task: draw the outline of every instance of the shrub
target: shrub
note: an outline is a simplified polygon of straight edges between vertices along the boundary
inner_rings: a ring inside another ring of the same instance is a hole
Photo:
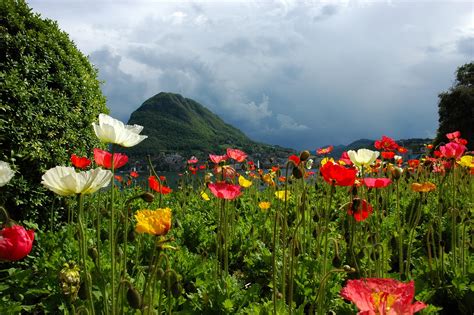
[[[41,17],[33,12],[23,0],[8,0],[0,2],[0,41],[3,45],[0,54],[0,159],[10,163],[16,172],[11,182],[2,189],[2,197],[7,209],[15,219],[36,218],[46,218],[45,211],[49,211],[52,201],[51,194],[41,187],[41,177],[44,171],[56,165],[65,165],[71,153],[86,154],[98,143],[91,126],[91,122],[97,119],[99,113],[108,111],[105,104],[105,98],[101,92],[96,70],[65,33],[60,30],[56,22]]]

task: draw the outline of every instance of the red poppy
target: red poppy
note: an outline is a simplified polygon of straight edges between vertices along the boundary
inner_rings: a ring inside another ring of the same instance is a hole
[[[392,183],[391,179],[387,178],[364,178],[363,181],[365,185],[369,188],[382,188],[386,187]]]
[[[94,154],[94,159],[96,164],[105,168],[110,169],[112,168],[112,154],[109,152],[96,148],[93,150]],[[128,157],[124,154],[119,153],[115,153],[113,158],[114,160],[114,169],[117,169],[125,165],[128,161]]]
[[[433,144],[427,144],[425,145],[427,149],[431,150],[433,148]]]
[[[150,176],[148,179],[149,185],[151,189],[161,194],[168,194],[172,192],[172,189],[166,186],[160,185],[160,183],[156,178],[155,176]]]
[[[213,163],[218,164],[223,161],[226,161],[228,157],[227,155],[217,155],[209,154],[209,158]]]
[[[465,146],[454,142],[451,142],[439,148],[442,156],[446,158],[450,158],[459,159],[463,154],[466,149],[466,147]]]
[[[166,177],[162,175],[160,176],[159,177],[159,178],[161,182],[165,182],[166,181]]]
[[[420,162],[418,159],[411,159],[407,161],[409,167],[413,168],[417,168],[419,166]]]
[[[332,185],[341,186],[352,186],[354,183],[356,178],[357,170],[352,168],[348,169],[343,166],[330,162],[326,162],[320,169],[320,171],[325,181]]]
[[[291,155],[288,159],[288,160],[293,162],[295,165],[299,165],[300,161],[300,158],[299,157],[295,155]]]
[[[135,178],[139,177],[139,175],[136,171],[132,171],[130,174],[131,177]]]
[[[114,177],[118,182],[122,182],[123,180],[122,176],[118,175],[115,175]]]
[[[353,216],[355,220],[359,222],[364,220],[368,218],[369,215],[373,212],[373,208],[372,207],[365,199],[356,198],[355,197],[349,205],[347,211],[348,214]]]
[[[205,170],[207,166],[205,165],[199,165],[199,170]]]
[[[359,310],[358,314],[378,314],[383,315],[402,314],[411,315],[425,308],[427,305],[421,302],[412,303],[415,293],[414,282],[403,283],[393,279],[375,278],[365,278],[367,279],[349,280],[346,285],[341,291],[341,296],[355,304]]]
[[[442,155],[441,151],[437,150],[436,149],[433,153],[435,157],[439,158],[443,156]]]
[[[281,176],[277,179],[281,182],[285,182],[286,181],[286,177],[285,176]]]
[[[91,163],[91,159],[90,161],[87,157],[80,157],[74,154],[72,154],[70,159],[73,165],[77,168],[83,169],[88,167]]]
[[[227,156],[232,159],[238,162],[242,162],[246,159],[248,155],[242,151],[237,149],[235,149],[227,148]]]
[[[256,169],[255,163],[252,161],[248,161],[249,170],[252,171]]]
[[[272,172],[276,172],[281,168],[278,166],[272,166],[271,170]]]
[[[376,148],[380,150],[391,151],[395,150],[398,148],[398,144],[391,138],[386,136],[382,136],[382,139],[378,140],[376,140],[374,145],[375,147]]]
[[[229,184],[225,182],[218,182],[216,183],[210,183],[209,182],[208,187],[212,193],[212,194],[218,198],[223,199],[232,200],[240,196],[241,193],[240,188],[242,188],[238,185]]]
[[[188,161],[187,159],[187,163],[190,164],[194,164],[198,163],[198,159],[194,156],[192,156]]]
[[[341,156],[338,162],[343,165],[350,166],[353,164],[347,152],[348,151],[344,151],[341,155]]]
[[[397,151],[402,154],[404,154],[408,152],[408,149],[404,147],[400,146],[397,148]]]
[[[195,167],[189,166],[188,170],[189,169],[193,175],[196,175],[198,169]]]
[[[316,150],[316,153],[320,155],[328,154],[333,151],[334,146],[330,145],[330,146],[324,148],[320,148]]]
[[[388,160],[389,159],[390,159],[394,158],[395,154],[394,152],[388,151],[385,151],[381,152],[382,159],[383,158]]]
[[[34,239],[34,230],[27,230],[23,227],[19,225],[14,225],[12,226],[3,228],[0,232],[0,260],[16,261],[21,259],[28,255],[31,251]]]

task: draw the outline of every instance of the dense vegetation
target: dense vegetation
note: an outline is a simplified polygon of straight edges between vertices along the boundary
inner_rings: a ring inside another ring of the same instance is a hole
[[[41,174],[47,169],[55,165],[64,164],[72,153],[83,154],[99,144],[90,127],[99,113],[108,111],[97,78],[97,73],[88,60],[75,46],[66,34],[59,29],[57,23],[33,13],[23,0],[0,0],[0,112],[0,160],[10,162],[16,174],[11,185],[2,190],[1,200],[10,211],[12,216],[18,219],[28,217],[37,220],[44,217],[46,210],[52,205],[52,200],[40,185]]]
[[[467,146],[469,150],[474,150],[474,65],[472,62],[463,65],[457,69],[455,83],[448,91],[444,92],[439,95],[439,124],[438,133],[435,142],[436,145],[445,141],[444,135],[453,130],[459,130],[468,142]]]

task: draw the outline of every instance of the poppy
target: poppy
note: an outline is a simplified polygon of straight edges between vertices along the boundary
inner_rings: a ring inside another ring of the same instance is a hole
[[[136,171],[132,171],[131,173],[130,171],[130,176],[134,178],[140,177],[139,176],[139,175]]]
[[[390,151],[385,151],[381,152],[381,155],[383,159],[391,159],[395,157],[395,153]]]
[[[459,131],[454,131],[456,132],[448,133],[447,132],[446,137],[450,140],[454,140],[458,138],[460,138],[461,134]]]
[[[188,169],[192,172],[191,173],[194,175],[196,175],[198,169],[195,167],[191,166],[190,165]]]
[[[0,232],[0,260],[16,261],[21,259],[27,256],[30,252],[32,248],[34,239],[34,230],[26,230],[23,226],[17,225],[12,226],[3,228]]]
[[[347,212],[349,215],[353,216],[355,220],[359,222],[364,220],[368,218],[369,215],[373,212],[373,208],[372,207],[365,199],[355,198],[354,198],[348,207]]]
[[[143,130],[143,126],[137,125],[125,125],[120,121],[109,116],[101,113],[99,116],[99,123],[92,123],[94,131],[97,137],[103,142],[117,144],[124,147],[131,147],[143,141],[147,136],[138,134]]]
[[[86,168],[91,164],[91,160],[90,160],[86,157],[80,157],[74,154],[72,154],[70,159],[72,164],[74,165],[74,167],[82,169]]]
[[[14,173],[10,166],[7,162],[1,161],[0,162],[0,187],[4,186],[5,185],[13,178],[14,174]]]
[[[187,159],[187,163],[190,164],[194,164],[198,163],[198,159],[194,156],[192,156],[188,161]]]
[[[442,156],[446,158],[449,158],[460,159],[466,149],[464,145],[453,142],[451,142],[441,147],[440,146],[439,151],[440,151]]]
[[[283,201],[284,201],[289,198],[290,198],[291,194],[290,195],[290,191],[284,190],[280,190],[282,191],[276,191],[275,193],[275,197]]]
[[[334,146],[330,145],[330,146],[324,148],[320,148],[316,150],[316,153],[320,155],[328,154],[333,151]]]
[[[430,150],[434,147],[433,144],[425,144],[426,148],[429,150]]]
[[[166,186],[161,185],[159,181],[157,180],[155,176],[150,176],[148,179],[149,185],[151,189],[161,194],[168,194],[172,192],[172,189]]]
[[[327,163],[329,162],[334,163],[334,160],[335,159],[326,157],[322,159],[320,163],[322,165],[320,166],[324,166]]]
[[[474,157],[470,155],[464,155],[466,156],[462,156],[460,160],[456,162],[459,164],[459,165],[470,168],[474,168]]]
[[[295,155],[291,155],[288,159],[288,160],[293,162],[295,165],[299,165],[301,160],[300,159],[299,157]]]
[[[228,157],[227,155],[217,155],[209,154],[209,158],[213,163],[218,164],[223,161],[226,161]]]
[[[271,203],[267,201],[263,201],[258,204],[258,205],[260,209],[264,211],[269,209],[271,205]]]
[[[353,164],[347,152],[348,151],[344,151],[341,155],[341,156],[338,161],[339,164],[347,166],[351,166]]]
[[[357,170],[352,168],[348,169],[343,166],[329,162],[320,167],[320,171],[325,181],[332,185],[339,186],[352,186],[354,183],[356,178]]]
[[[95,192],[101,188],[108,186],[112,177],[112,172],[101,168],[97,168],[92,170],[80,172],[79,173],[72,167],[55,166],[57,167],[52,168],[45,172],[42,178],[41,184],[58,195],[67,196],[78,194],[90,194]]]
[[[374,162],[376,160],[380,153],[378,151],[374,151],[367,149],[363,148],[356,151],[350,149],[347,153],[350,159],[356,166],[360,167],[364,166],[368,166]]]
[[[396,150],[399,147],[397,143],[391,138],[386,136],[381,136],[383,137],[379,140],[376,140],[374,144],[375,148],[379,150],[390,151]]]
[[[205,165],[199,165],[198,169],[199,167],[199,170],[205,170],[207,166]]]
[[[208,187],[212,193],[212,194],[218,198],[223,199],[232,200],[240,196],[241,193],[240,186],[238,185],[229,184],[225,182],[218,182],[216,183],[210,183],[209,182]]]
[[[417,192],[428,192],[433,191],[436,189],[436,185],[430,182],[426,182],[422,183],[412,183],[410,187],[412,191]]]
[[[94,159],[96,164],[105,168],[110,169],[112,168],[112,154],[109,152],[96,148],[95,147],[93,151],[94,153]],[[115,153],[113,156],[114,164],[114,169],[117,169],[125,165],[128,161],[128,157],[124,154],[119,153]]]
[[[245,187],[243,188],[247,188],[251,186],[252,185],[252,181],[246,179],[244,176],[240,175],[238,181],[240,186]]]
[[[119,175],[115,175],[114,177],[117,181],[121,183],[123,181],[123,177]]]
[[[200,194],[202,199],[206,201],[209,201],[210,199],[207,193],[203,191],[202,190]]]
[[[367,278],[365,279],[349,280],[346,285],[341,291],[341,296],[355,304],[359,310],[358,314],[372,314],[389,315],[402,314],[411,315],[425,308],[427,305],[421,302],[412,303],[415,293],[414,282],[403,283],[393,279],[377,278]]]
[[[227,150],[226,152],[228,157],[238,162],[242,162],[246,159],[248,155],[244,152],[240,150],[236,149],[227,148]]]
[[[411,159],[407,161],[409,167],[413,168],[417,168],[419,166],[420,162],[418,159]]]
[[[386,187],[392,183],[391,179],[387,178],[364,178],[363,181],[365,185],[369,188],[382,188]]]
[[[404,154],[408,152],[408,149],[404,147],[400,146],[397,148],[397,151],[402,154]]]
[[[135,217],[137,221],[135,228],[136,233],[144,233],[153,235],[157,236],[161,236],[167,234],[171,227],[171,208],[162,208],[164,209],[150,210],[140,210],[136,212]]]

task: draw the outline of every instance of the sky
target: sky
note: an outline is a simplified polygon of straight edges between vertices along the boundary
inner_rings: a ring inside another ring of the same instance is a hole
[[[242,1],[48,0],[27,1],[33,11],[57,22],[60,27],[97,68],[111,116],[127,122],[131,113],[149,98],[160,92],[174,92],[197,101],[257,141],[299,149],[313,149],[327,145],[347,144],[360,138],[377,139],[384,135],[397,139],[434,137],[438,126],[438,94],[448,90],[454,83],[456,68],[474,60],[474,1],[407,0],[401,1],[297,1],[293,0],[267,1]]]

